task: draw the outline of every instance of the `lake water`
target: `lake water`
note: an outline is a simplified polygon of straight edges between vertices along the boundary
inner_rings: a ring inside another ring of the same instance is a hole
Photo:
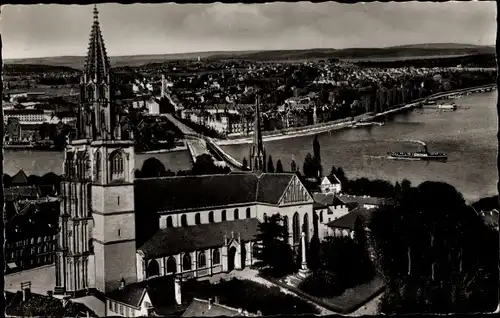
[[[319,138],[323,168],[327,174],[332,165],[343,168],[349,178],[366,177],[372,179],[378,178],[393,182],[400,181],[405,178],[417,184],[426,180],[447,182],[455,186],[470,201],[474,201],[481,197],[495,195],[498,176],[496,165],[497,146],[496,137],[497,118],[496,111],[497,91],[487,93],[470,95],[454,101],[461,107],[456,111],[446,111],[434,109],[419,109],[406,114],[396,116],[384,126],[367,128],[349,129],[320,134]],[[58,152],[22,150],[4,150],[4,172],[12,175],[22,168],[28,174],[43,174],[49,172],[61,173],[63,154]],[[308,152],[312,153],[312,142],[314,135],[289,139],[265,142],[266,153],[273,157],[275,164],[279,158],[287,170],[293,157],[302,171],[303,161]],[[385,155],[388,151],[409,151],[419,149],[419,145],[408,140],[421,140],[427,143],[430,151],[448,153],[448,162],[399,161],[387,159]],[[154,155],[140,154],[136,156],[136,168],[141,168],[144,161],[153,156],[163,162],[166,168],[173,171],[189,169],[191,164],[188,152],[186,150]],[[224,146],[222,147],[238,161],[249,155],[249,144]]]

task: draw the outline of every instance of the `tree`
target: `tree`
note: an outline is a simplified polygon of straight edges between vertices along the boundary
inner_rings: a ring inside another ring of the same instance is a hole
[[[272,158],[273,157],[269,155],[268,157],[267,170],[268,173],[274,173],[275,171],[273,162]]]
[[[230,171],[229,167],[222,167],[216,165],[212,156],[207,154],[202,154],[197,157],[195,162],[191,171],[194,175],[198,175],[217,174],[229,173]]]
[[[370,237],[377,256],[377,264],[384,277],[388,290],[382,307],[386,313],[409,313],[420,306],[420,301],[428,301],[422,309],[426,312],[452,312],[468,310],[475,312],[493,310],[498,303],[492,300],[498,293],[498,234],[488,235],[489,230],[473,209],[468,206],[460,193],[453,187],[447,184],[438,182],[424,182],[417,187],[407,189],[393,206],[385,206],[375,211],[369,224],[371,232]],[[457,284],[467,286],[466,290],[457,290]],[[422,293],[421,297],[414,297],[415,293]],[[407,188],[409,183],[403,181]]]
[[[316,177],[315,172],[315,163],[313,158],[311,154],[309,152],[304,159],[303,170],[304,176],[310,178]]]
[[[297,166],[294,159],[293,158],[290,164],[291,172],[296,172],[297,170]]]
[[[246,157],[244,157],[242,163],[244,169],[248,169],[248,163]]]
[[[3,174],[3,184],[5,188],[7,188],[11,186],[12,182],[12,177],[8,174]]]
[[[267,221],[259,224],[259,233],[256,238],[257,243],[255,247],[256,258],[259,260],[254,265],[269,275],[280,277],[290,273],[293,271],[294,265],[292,249],[285,239],[285,229],[282,222],[282,217],[277,214],[274,214],[267,219]]]
[[[283,166],[281,160],[278,160],[276,166],[276,172],[279,173],[283,173],[284,171]]]
[[[316,135],[313,141],[313,147],[314,163],[316,175],[317,177],[321,177],[322,173],[321,157],[320,150],[320,145],[318,140],[318,136]]]
[[[141,178],[148,178],[161,177],[165,175],[166,169],[162,162],[157,159],[158,158],[151,157],[144,161],[141,171],[140,176],[141,174]]]

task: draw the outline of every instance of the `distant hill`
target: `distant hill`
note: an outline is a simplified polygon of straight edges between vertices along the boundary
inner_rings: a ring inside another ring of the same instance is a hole
[[[466,44],[446,43],[436,43],[434,44],[421,44],[396,46],[381,48],[364,48],[330,49],[283,50],[261,51],[229,51],[169,54],[125,56],[115,56],[110,58],[112,66],[117,67],[129,66],[134,67],[152,63],[160,63],[172,60],[194,60],[199,56],[203,59],[230,59],[264,61],[307,60],[334,58],[348,60],[391,60],[459,56],[482,54],[495,54],[495,48],[491,46],[482,46]],[[78,69],[82,69],[84,62],[84,56],[62,56],[41,58],[4,60],[6,64],[21,64],[63,66]]]

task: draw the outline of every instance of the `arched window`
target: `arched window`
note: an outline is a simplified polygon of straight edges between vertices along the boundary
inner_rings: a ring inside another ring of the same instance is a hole
[[[300,223],[299,216],[298,212],[296,212],[293,217],[293,225],[292,223],[293,231],[293,243],[296,244],[300,242]]]
[[[250,208],[247,208],[246,211],[246,218],[251,218],[251,212]]]
[[[306,242],[309,242],[309,225],[308,218],[308,214],[307,212],[304,216],[303,221],[302,230],[305,234]]]
[[[167,273],[176,273],[177,270],[176,261],[174,257],[169,257],[167,261]]]
[[[120,151],[116,151],[110,155],[110,164],[111,180],[120,180],[124,179],[124,160],[123,155]]]
[[[234,219],[237,220],[239,219],[239,211],[240,210],[236,209],[234,211]]]
[[[196,267],[201,268],[206,267],[206,256],[205,251],[200,251],[198,255],[198,266]]]
[[[184,213],[181,217],[181,226],[186,227],[188,226],[187,219],[187,217]]]
[[[184,271],[189,270],[191,270],[191,258],[189,254],[187,252],[183,257],[183,263],[182,261],[183,269]]]
[[[147,272],[147,276],[148,278],[156,276],[159,276],[159,266],[158,262],[154,259],[148,263]]]
[[[201,224],[201,217],[200,213],[196,213],[195,216],[195,224],[197,225]]]
[[[98,151],[95,153],[94,164],[94,181],[100,183],[101,181],[101,169],[102,171],[101,164],[101,156],[100,151]]]
[[[214,221],[214,212],[212,211],[209,212],[209,217],[208,217],[209,219],[209,223],[213,223]]]
[[[220,254],[219,249],[214,249],[213,252],[212,262],[214,265],[219,264],[220,264]]]
[[[173,223],[172,216],[168,216],[166,222],[166,226],[169,227],[173,227]]]
[[[223,210],[221,213],[221,219],[222,221],[226,221],[227,219],[226,210]]]
[[[284,236],[287,240],[289,236],[289,226],[288,222],[289,222],[288,216],[284,216],[283,219],[283,228]],[[285,241],[288,242],[288,241],[289,240]]]
[[[266,222],[267,224],[268,219],[267,215],[265,212],[263,215],[264,222]]]

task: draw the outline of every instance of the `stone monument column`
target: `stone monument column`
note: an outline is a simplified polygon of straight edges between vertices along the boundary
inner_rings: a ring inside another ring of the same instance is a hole
[[[306,237],[305,232],[302,232],[301,234],[302,260],[301,267],[299,270],[298,275],[303,278],[306,278],[310,273],[310,271],[307,266],[306,251]]]
[[[301,235],[302,253],[302,260],[301,267],[303,270],[307,270],[308,269],[307,267],[306,250],[306,238],[305,232],[302,232]]]

